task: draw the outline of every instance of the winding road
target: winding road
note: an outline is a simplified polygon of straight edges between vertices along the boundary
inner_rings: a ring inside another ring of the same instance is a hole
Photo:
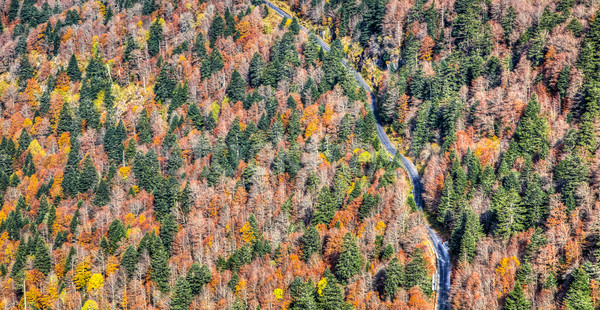
[[[427,225],[427,230],[429,235],[429,239],[436,253],[437,261],[437,267],[433,285],[434,289],[437,293],[437,309],[442,310],[451,309],[448,300],[451,282],[450,281],[451,266],[448,249],[439,235],[431,226]],[[418,171],[414,164],[403,155],[400,154],[402,162],[409,176],[412,186],[414,199],[419,210],[423,210],[423,201],[422,196],[423,188]],[[377,123],[377,134],[383,146],[392,157],[396,155],[397,150],[386,134],[380,122],[378,115],[374,112]],[[370,94],[371,100],[371,109],[376,112],[376,100],[370,88],[359,73],[347,64],[346,58],[341,61],[355,76],[360,85]],[[264,0],[265,4],[282,17],[292,18],[290,15],[277,6],[268,1]],[[319,44],[327,53],[330,49],[329,45],[316,35]],[[306,27],[300,26],[302,30],[308,33],[310,32]]]

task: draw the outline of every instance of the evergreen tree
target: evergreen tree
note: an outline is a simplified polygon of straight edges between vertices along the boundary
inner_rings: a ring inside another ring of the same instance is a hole
[[[245,80],[241,76],[237,70],[234,70],[231,76],[230,82],[228,86],[226,91],[231,103],[234,104],[238,101],[243,101],[245,97]]]
[[[162,223],[159,235],[165,249],[167,253],[171,251],[172,244],[174,237],[177,232],[178,228],[171,214],[167,214],[162,220]]]
[[[576,270],[571,282],[569,289],[564,299],[564,303],[567,310],[590,310],[594,309],[589,281],[589,277],[585,271],[582,267],[581,267]]]
[[[194,45],[192,49],[192,50],[197,57],[202,60],[206,58],[207,54],[207,52],[205,44],[206,41],[204,36],[202,32],[201,33],[200,31],[196,37]]]
[[[396,292],[398,288],[403,282],[403,267],[397,258],[393,258],[390,262],[387,269],[386,268],[384,283],[384,289],[385,295],[388,300],[393,300],[395,296]]]
[[[138,260],[138,254],[136,250],[133,246],[130,245],[126,250],[123,255],[121,261],[121,266],[125,269],[128,279],[131,279],[134,274]]]
[[[147,42],[148,48],[148,52],[152,58],[160,52],[160,44],[162,40],[163,31],[162,26],[159,19],[155,19],[153,23],[151,24],[149,32],[149,36]]]
[[[186,278],[190,285],[191,292],[193,296],[197,296],[201,292],[202,288],[212,280],[212,275],[210,271],[206,265],[201,266],[197,263],[193,263],[188,271]]]
[[[302,249],[302,257],[304,261],[308,262],[313,254],[321,252],[321,244],[319,235],[316,227],[311,225],[310,227],[306,229],[304,234],[301,239]]]
[[[293,297],[293,301],[291,305],[290,310],[316,310],[318,309],[314,294],[314,288],[311,280],[307,283],[301,283],[298,285],[297,292]]]
[[[189,213],[193,204],[192,195],[192,193],[188,182],[181,191],[178,198],[180,210],[185,214]]]
[[[213,18],[209,30],[210,46],[213,49],[218,38],[219,37],[224,35],[225,29],[225,23],[223,19],[220,14],[217,13]]]
[[[521,283],[517,281],[512,291],[507,295],[504,308],[506,310],[530,310],[531,306],[524,293]]]
[[[336,274],[339,280],[343,283],[347,283],[347,281],[355,275],[359,273],[363,265],[363,259],[361,254],[356,243],[355,238],[349,232],[344,236],[341,248],[340,256],[336,265]]]
[[[261,77],[263,65],[263,60],[261,56],[258,52],[255,52],[250,62],[248,72],[248,78],[250,87],[256,88],[260,86],[261,84]]]
[[[74,54],[72,54],[69,61],[67,69],[67,74],[69,77],[71,81],[79,81],[81,78],[81,72],[79,68],[77,59]]]
[[[522,199],[516,189],[508,190],[501,184],[492,197],[492,207],[496,220],[496,225],[497,233],[506,238],[510,237],[513,233],[518,232],[523,230],[524,217],[525,213],[520,204]]]
[[[9,23],[16,19],[17,15],[18,17],[19,7],[19,0],[11,0],[9,6],[7,17],[8,17],[8,21]]]
[[[169,257],[162,244],[157,244],[152,252],[151,263],[151,268],[150,277],[156,284],[158,288],[161,292],[166,293],[169,291],[169,287],[170,269],[168,263]]]
[[[437,219],[441,224],[445,224],[451,217],[452,212],[454,209],[454,205],[455,203],[453,199],[454,192],[453,187],[453,182],[451,176],[447,175],[444,181],[440,202],[438,206],[438,215]]]
[[[410,261],[406,264],[405,273],[405,285],[407,288],[411,288],[415,286],[419,286],[424,293],[429,296],[432,291],[431,284],[431,280],[429,276],[428,277],[427,264],[420,248],[416,248],[413,253]]]
[[[62,135],[65,132],[69,132],[73,129],[74,125],[73,116],[71,111],[67,103],[64,103],[59,113],[59,116],[58,121],[56,127],[56,131],[58,136]],[[76,134],[75,132],[71,132],[72,135]]]
[[[548,154],[549,147],[548,134],[548,125],[546,119],[539,116],[540,108],[536,93],[534,93],[531,98],[520,121],[513,138],[517,141],[519,150],[524,154],[535,155],[539,155],[542,159]]]
[[[480,237],[483,235],[481,225],[477,216],[471,209],[467,208],[463,212],[452,232],[451,239],[451,246],[450,246],[452,253],[458,256],[460,261],[471,262],[475,256],[476,252],[477,243]]]
[[[35,252],[34,267],[47,276],[50,272],[52,270],[52,266],[50,253],[48,248],[44,241],[40,238],[37,243]]]
[[[31,65],[27,56],[28,55],[24,55],[21,57],[18,75],[18,83],[20,87],[24,89],[27,86],[28,80],[34,77],[34,70]]]
[[[319,282],[317,294],[317,305],[319,310],[332,310],[343,309],[345,305],[344,302],[344,296],[342,288],[339,284],[336,278],[330,270],[326,269],[322,279]]]
[[[84,193],[92,189],[96,186],[98,178],[98,174],[89,154],[85,158],[83,168],[79,177],[79,183],[78,181],[79,188],[79,192]]]
[[[94,205],[102,207],[103,206],[107,205],[110,201],[110,190],[108,184],[108,182],[104,179],[102,179],[99,184],[94,197],[93,201]]]
[[[193,297],[191,292],[190,285],[184,276],[180,276],[175,283],[173,295],[171,301],[171,309],[176,310],[186,310],[190,307]]]
[[[79,157],[79,148],[73,145],[69,153],[63,176],[62,187],[64,193],[68,196],[75,196],[79,191],[79,171],[78,167]]]
[[[294,35],[298,35],[300,31],[300,26],[296,17],[295,16],[292,20],[291,24],[289,25],[289,29]]]
[[[122,239],[126,237],[126,229],[122,221],[116,219],[114,220],[113,220],[109,226],[107,234],[110,241],[109,246],[109,253],[114,253],[114,251],[118,248],[118,244]]]
[[[228,7],[227,7],[224,15],[224,19],[226,24],[226,26],[223,32],[223,35],[227,37],[228,36],[233,36],[236,32],[235,24],[235,20]]]
[[[148,116],[148,112],[144,109],[140,114],[139,118],[138,119],[137,128],[139,142],[142,144],[147,144],[152,142],[152,133],[150,127],[150,120]]]

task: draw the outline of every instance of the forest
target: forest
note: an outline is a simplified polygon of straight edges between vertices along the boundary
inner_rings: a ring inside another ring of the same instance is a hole
[[[64,1],[0,0],[0,274],[0,307],[7,309],[435,309],[436,257],[426,230],[430,224],[448,243],[452,261],[451,289],[448,304],[453,309],[596,309],[600,307],[600,152],[598,148],[600,101],[600,23],[598,2],[587,0],[440,0],[273,0],[293,18],[283,18],[259,0],[132,0]],[[418,210],[400,152],[417,165],[423,184],[424,213]],[[391,157],[382,146],[375,130],[379,121],[400,153]],[[361,88],[350,68],[360,72],[373,91],[373,95]],[[332,47],[326,52],[318,43],[319,36]],[[376,100],[375,112],[370,109],[371,94]]]
[[[0,108],[2,113],[0,151],[0,256],[1,308],[9,309],[359,309],[389,307],[431,308],[436,303],[431,281],[435,272],[435,255],[427,241],[426,218],[418,211],[399,157],[390,159],[376,136],[376,115],[368,108],[370,96],[341,62],[347,51],[341,40],[334,40],[328,53],[318,45],[315,34],[300,31],[300,18],[283,19],[259,1],[57,1],[9,0],[0,3]]]

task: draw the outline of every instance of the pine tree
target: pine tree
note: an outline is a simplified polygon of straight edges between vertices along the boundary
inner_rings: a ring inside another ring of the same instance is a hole
[[[31,65],[29,61],[28,55],[24,55],[21,57],[18,75],[18,83],[20,87],[24,88],[27,86],[28,80],[34,77],[34,70]]]
[[[84,193],[88,191],[93,189],[97,184],[98,178],[98,174],[89,154],[85,158],[83,168],[79,176],[79,180],[78,184],[80,193]]]
[[[72,113],[67,103],[64,103],[59,113],[59,116],[58,121],[56,127],[56,131],[58,136],[65,132],[70,132],[73,128],[73,124],[74,122]],[[77,134],[72,132],[72,135]]]
[[[123,255],[121,261],[121,265],[125,270],[128,278],[131,279],[134,274],[138,260],[138,254],[136,250],[133,246],[130,245],[126,250]]]
[[[74,211],[73,217],[69,225],[70,231],[73,235],[75,235],[76,229],[79,224],[80,224],[79,217],[80,215],[79,206],[75,212]]]
[[[538,155],[543,159],[547,154],[549,149],[548,132],[548,125],[546,119],[539,116],[540,110],[539,103],[537,99],[537,95],[534,93],[531,98],[520,121],[513,138],[518,142],[519,151],[531,155]]]
[[[79,171],[78,167],[79,157],[79,148],[73,145],[69,153],[63,176],[62,187],[64,193],[68,196],[75,196],[79,191]]]
[[[213,49],[210,56],[210,74],[218,72],[222,70],[224,66],[224,62],[221,54],[219,50],[217,49]]]
[[[217,13],[213,18],[210,27],[209,31],[210,41],[210,48],[214,48],[216,42],[218,38],[218,37],[223,36],[225,29],[225,23],[223,19],[220,14]]]
[[[245,81],[237,70],[234,70],[231,76],[230,82],[228,86],[226,91],[231,103],[234,104],[238,101],[243,101],[245,97]]]
[[[438,206],[438,215],[437,219],[439,223],[443,224],[447,223],[447,221],[451,219],[452,212],[454,208],[455,203],[453,199],[454,194],[452,177],[448,174],[444,181],[440,202]]]
[[[204,35],[200,31],[196,37],[192,50],[197,57],[198,59],[202,60],[206,58],[207,54],[207,52],[205,44],[206,41]]]
[[[340,256],[336,265],[336,274],[339,280],[343,283],[347,283],[347,281],[355,275],[359,273],[363,265],[363,259],[354,237],[349,232],[344,236],[341,248]]]
[[[236,32],[235,24],[235,20],[229,9],[229,7],[227,7],[224,15],[224,19],[226,24],[226,26],[223,33],[224,36],[233,36]]]
[[[415,286],[419,286],[424,293],[429,296],[432,291],[431,284],[431,280],[429,276],[428,277],[427,264],[420,248],[416,248],[413,253],[410,261],[406,264],[405,273],[405,288],[411,288]]]
[[[289,25],[289,29],[294,35],[298,35],[300,31],[300,26],[296,17],[295,16],[292,20],[291,24]]]
[[[591,295],[590,283],[589,277],[585,271],[582,267],[581,267],[576,270],[565,298],[564,297],[564,302],[566,309],[571,310],[590,310],[594,309],[594,307]]]
[[[403,274],[403,267],[397,258],[393,258],[390,262],[387,269],[386,268],[384,283],[384,289],[385,295],[388,300],[393,300],[395,296],[396,292],[398,288],[403,282],[404,275]]]
[[[122,221],[115,219],[109,226],[107,234],[110,241],[109,246],[109,252],[112,254],[118,248],[118,244],[122,239],[126,237],[126,229]]]
[[[504,308],[506,310],[530,310],[531,306],[524,293],[521,283],[517,281],[512,291],[507,295]]]
[[[11,0],[9,6],[8,15],[7,13],[8,21],[9,23],[16,19],[17,15],[18,16],[19,9],[20,3],[19,5],[19,0]]]
[[[197,263],[193,263],[188,272],[186,278],[190,285],[191,292],[193,296],[197,296],[205,285],[209,283],[212,279],[212,275],[210,271],[206,265],[201,266]]]
[[[342,288],[339,284],[336,278],[330,270],[326,269],[322,279],[318,282],[317,301],[317,305],[319,310],[335,310],[344,308],[344,294]]]
[[[311,280],[307,283],[301,283],[298,285],[297,292],[296,296],[293,296],[293,301],[290,310],[316,310],[318,309],[314,294],[314,288]]]
[[[175,283],[173,295],[171,301],[171,309],[176,310],[186,310],[190,307],[193,297],[191,292],[190,285],[184,276],[180,276]]]
[[[99,184],[94,197],[93,201],[94,205],[102,207],[103,206],[107,205],[110,201],[110,190],[108,184],[108,182],[104,179],[102,179]]]
[[[150,276],[152,280],[156,283],[159,290],[164,293],[168,293],[169,289],[170,267],[169,269],[168,263],[169,257],[162,244],[157,244],[152,252],[151,263],[151,269]]]
[[[250,62],[248,72],[248,78],[250,87],[256,88],[260,86],[261,84],[261,79],[262,69],[264,65],[263,60],[261,56],[258,52],[255,52]]]
[[[189,186],[189,182],[187,182],[184,187],[179,194],[178,200],[180,209],[184,214],[188,214],[190,211],[193,204],[192,195],[192,194],[191,190]]]
[[[140,143],[143,144],[151,143],[152,141],[152,133],[150,127],[150,120],[148,116],[148,112],[144,109],[140,114],[139,118],[138,119],[137,126],[138,138]]]
[[[321,244],[319,235],[316,227],[311,225],[310,227],[306,229],[304,234],[301,239],[302,245],[302,259],[307,262],[311,259],[312,254],[321,252]]]
[[[520,205],[521,199],[518,193],[515,189],[507,190],[501,184],[492,197],[492,206],[496,219],[497,233],[506,238],[510,237],[515,232],[521,231],[523,229],[524,217],[524,212]]]
[[[171,251],[172,244],[174,237],[177,232],[178,228],[171,214],[167,214],[162,220],[162,223],[159,235],[165,249],[167,253]]]
[[[71,81],[79,81],[81,78],[81,72],[79,68],[77,59],[74,54],[72,54],[69,61],[67,69],[67,74],[69,77]]]
[[[44,241],[40,238],[37,243],[36,248],[35,254],[34,267],[47,276],[52,269],[52,264],[49,250],[47,246]]]
[[[160,44],[162,40],[163,31],[162,26],[159,19],[155,19],[153,23],[151,24],[149,32],[149,36],[147,42],[148,48],[148,52],[152,58],[160,52]]]

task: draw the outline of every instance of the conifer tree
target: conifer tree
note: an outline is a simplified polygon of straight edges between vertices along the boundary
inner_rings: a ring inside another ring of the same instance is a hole
[[[404,276],[403,273],[403,267],[397,258],[393,258],[390,262],[387,269],[386,268],[384,283],[384,289],[385,295],[388,300],[393,300],[395,296],[397,290],[400,285],[402,285]]]
[[[245,97],[245,81],[237,70],[233,70],[229,84],[227,88],[227,94],[229,98],[231,103],[234,104],[238,101],[243,101]]]
[[[451,219],[451,215],[454,208],[454,200],[453,198],[454,194],[452,177],[448,174],[444,180],[442,192],[439,205],[438,206],[438,215],[437,219],[439,223],[443,224],[447,223],[447,221]]]
[[[298,35],[300,31],[300,26],[296,17],[295,16],[292,20],[291,24],[289,25],[289,29],[294,35]]]
[[[174,287],[173,295],[171,301],[171,309],[176,310],[186,310],[190,307],[193,297],[191,292],[190,285],[184,276],[180,276],[177,280]]]
[[[160,231],[159,236],[162,241],[164,247],[168,254],[171,250],[172,244],[174,237],[177,232],[178,228],[171,214],[168,214],[162,219],[162,223]]]
[[[316,227],[311,225],[310,227],[306,229],[304,234],[301,239],[302,245],[302,257],[304,261],[309,261],[313,253],[319,253],[321,250],[321,244],[319,235]]]
[[[359,273],[363,265],[363,259],[359,249],[356,243],[355,237],[348,233],[344,236],[341,248],[340,256],[336,265],[336,274],[339,280],[343,283],[347,283],[347,281],[355,275]]]
[[[342,288],[339,284],[336,278],[330,270],[326,269],[322,279],[318,283],[317,299],[317,303],[318,309],[323,310],[335,310],[344,308],[344,296]]]
[[[220,14],[217,13],[213,18],[210,27],[209,31],[210,41],[210,47],[213,48],[217,40],[217,38],[223,35],[225,31],[225,23],[223,19]]]
[[[197,57],[201,60],[205,59],[207,55],[207,52],[205,44],[206,41],[204,36],[202,32],[201,33],[200,31],[196,37],[192,50]]]
[[[405,288],[411,288],[415,286],[419,286],[426,295],[430,295],[432,291],[431,285],[431,281],[426,268],[427,264],[421,249],[420,248],[416,248],[413,253],[410,261],[406,264],[405,273]]]
[[[226,26],[223,32],[223,35],[227,37],[228,36],[233,36],[236,32],[235,24],[235,20],[229,9],[229,7],[227,7],[224,15],[224,19],[226,24]]]
[[[492,207],[496,217],[497,233],[506,238],[510,237],[515,232],[521,231],[523,229],[524,217],[524,212],[520,205],[521,201],[521,198],[515,189],[508,190],[502,185],[499,187],[492,197]]]
[[[293,297],[293,301],[290,310],[316,310],[318,309],[314,294],[314,288],[311,280],[307,283],[302,283],[302,282],[298,285],[297,292]]]
[[[87,155],[84,161],[83,168],[79,177],[79,192],[84,193],[88,191],[93,189],[97,185],[98,177],[98,173],[89,155]]]
[[[79,81],[81,78],[81,72],[79,68],[77,59],[74,54],[72,54],[69,61],[67,69],[67,74],[69,77],[71,81]]]
[[[52,264],[49,250],[47,246],[44,241],[40,238],[37,243],[35,252],[34,267],[47,276],[52,269]]]
[[[110,241],[109,246],[109,251],[112,255],[117,248],[118,244],[122,239],[126,237],[126,229],[123,223],[123,222],[118,219],[114,219],[109,226],[107,235]]]
[[[73,145],[69,153],[63,176],[62,187],[64,193],[68,196],[72,196],[76,195],[79,191],[79,171],[78,167],[79,159],[79,148]]]
[[[524,293],[521,283],[517,281],[512,291],[507,295],[504,308],[506,310],[530,310],[531,306]]]
[[[162,26],[159,19],[155,19],[153,23],[151,24],[149,32],[149,36],[147,42],[148,48],[148,52],[152,58],[160,52],[160,44],[162,40],[163,31]]]
[[[160,242],[157,246],[155,243],[155,248],[152,252],[151,263],[151,269],[150,276],[152,280],[156,283],[159,290],[164,293],[168,293],[169,289],[169,279],[171,274],[168,264],[169,256]]]
[[[73,116],[71,111],[67,103],[64,103],[59,113],[59,116],[58,121],[56,127],[56,131],[58,136],[65,132],[70,132],[73,128]],[[71,133],[72,135],[77,133]]]
[[[121,266],[125,269],[127,277],[131,279],[135,272],[138,259],[138,254],[136,250],[133,246],[130,245],[126,250],[123,255],[121,261]]]
[[[566,309],[571,310],[593,310],[594,307],[591,295],[590,283],[589,277],[585,271],[582,267],[573,272],[575,273],[573,277],[565,298],[564,297],[564,302]]]
[[[18,82],[19,86],[23,88],[27,86],[28,80],[34,77],[34,70],[31,65],[29,61],[28,55],[24,55],[21,57],[18,75]]]
[[[201,266],[197,263],[193,263],[188,272],[186,278],[190,285],[191,292],[193,296],[198,295],[204,286],[209,283],[212,279],[212,275],[210,271],[206,265]]]
[[[18,16],[19,9],[20,3],[19,5],[19,0],[11,0],[9,6],[8,15],[7,13],[8,21],[9,23],[16,19],[17,15]]]
[[[94,205],[102,207],[103,206],[107,205],[110,201],[110,190],[108,184],[108,182],[104,179],[102,179],[99,184],[94,197],[93,201]]]
[[[263,65],[263,60],[261,56],[258,52],[255,52],[250,62],[248,72],[248,78],[250,87],[257,88],[261,83],[261,77]]]
[[[187,182],[184,187],[179,194],[178,200],[179,202],[179,207],[181,211],[185,214],[189,213],[193,204],[192,196],[192,192],[189,185],[189,182]]]

